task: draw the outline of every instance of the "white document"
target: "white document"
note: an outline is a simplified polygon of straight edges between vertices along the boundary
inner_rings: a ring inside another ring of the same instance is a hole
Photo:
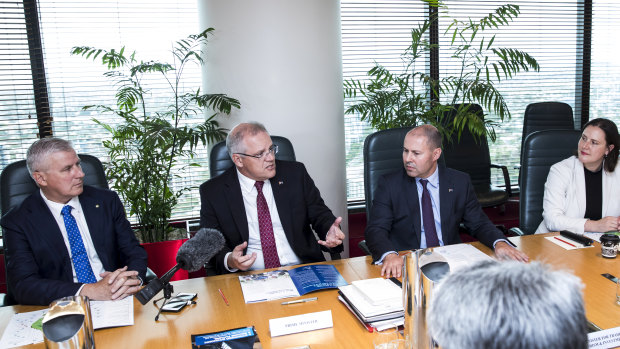
[[[572,240],[570,240],[564,237],[560,236],[551,236],[549,237],[545,237],[547,240],[567,250],[572,250],[576,249],[594,247],[593,245],[588,246],[584,246],[584,245]]]
[[[47,308],[41,310],[16,314],[12,317],[4,332],[0,341],[0,348],[10,348],[43,342],[43,335],[41,330],[31,328],[31,325],[39,319],[42,318],[48,310]]]
[[[584,232],[584,236],[594,240],[600,243],[600,238],[604,233],[585,232]]]
[[[91,314],[93,323],[93,329],[98,329],[112,327],[130,326],[134,324],[133,302],[133,295],[117,301],[90,301]]]
[[[269,325],[271,337],[274,337],[288,334],[304,332],[308,331],[333,327],[333,323],[331,310],[324,311],[299,315],[273,319],[269,319]]]
[[[402,313],[404,310],[402,300],[402,296],[392,302],[391,303],[375,305],[369,302],[354,285],[348,285],[346,286],[340,286],[339,289],[349,301],[361,314],[365,318],[370,318],[376,316],[398,312]]]
[[[10,348],[43,342],[43,332],[30,326],[42,317],[50,309],[46,308],[41,310],[16,314],[11,319],[4,332],[0,341],[0,348]],[[102,328],[125,326],[129,326],[134,324],[133,306],[133,296],[117,301],[90,301],[91,313],[94,330]]]
[[[594,332],[588,334],[588,340],[589,348],[594,349],[594,348],[598,349],[615,348],[620,346],[620,327]]]
[[[433,248],[433,252],[437,252],[445,258],[450,267],[450,272],[466,267],[479,261],[492,260],[492,258],[470,244],[457,244],[455,245],[450,245]]]
[[[298,297],[300,295],[288,272],[281,270],[275,270],[259,274],[243,275],[239,277],[241,287],[245,301],[245,303],[252,303],[270,300],[292,297]]]
[[[353,286],[364,296],[369,303],[376,305],[392,304],[395,302],[402,302],[402,289],[392,281],[382,278],[373,278],[369,279],[352,281]]]

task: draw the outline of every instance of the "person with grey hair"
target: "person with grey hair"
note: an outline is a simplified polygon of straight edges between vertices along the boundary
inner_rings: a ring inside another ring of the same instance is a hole
[[[40,189],[26,198],[20,205],[10,210],[0,221],[3,230],[8,290],[6,303],[45,305],[58,298],[75,295],[83,295],[95,300],[111,300],[120,299],[137,292],[145,276],[147,265],[147,254],[138,242],[126,217],[124,208],[117,193],[84,185],[84,174],[80,165],[80,160],[70,142],[56,138],[45,138],[34,142],[27,151],[27,166],[31,176]]]
[[[462,269],[449,275],[440,283],[432,301],[427,320],[429,333],[442,349],[471,349],[475,348],[498,349],[543,349],[556,348],[569,349],[588,348],[587,325],[582,295],[583,286],[579,278],[567,272],[554,270],[544,264],[537,262],[529,263],[486,261],[475,264],[470,269]]]
[[[200,221],[201,227],[218,229],[226,238],[226,245],[214,258],[216,271],[220,273],[233,272],[240,270],[273,268],[288,265],[324,261],[322,250],[341,253],[344,234],[339,227],[342,217],[336,218],[324,203],[319,191],[301,162],[275,160],[277,150],[263,124],[254,122],[238,124],[228,134],[226,142],[228,151],[235,166],[200,185],[201,205]],[[314,231],[320,240],[315,239]]]

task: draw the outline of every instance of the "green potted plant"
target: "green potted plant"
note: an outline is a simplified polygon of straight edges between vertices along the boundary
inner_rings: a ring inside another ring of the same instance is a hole
[[[450,46],[441,48],[450,51],[453,62],[459,63],[460,71],[458,75],[434,77],[425,70],[426,62],[420,62],[420,58],[426,56],[433,50],[438,49],[438,45],[430,43],[426,38],[430,29],[438,17],[433,15],[411,31],[411,44],[402,55],[404,66],[403,73],[396,74],[377,64],[367,72],[368,83],[352,79],[344,82],[344,95],[351,103],[346,110],[346,114],[359,114],[361,119],[369,122],[372,127],[379,130],[428,123],[436,126],[448,141],[454,132],[460,135],[465,126],[476,136],[495,139],[494,129],[499,123],[486,119],[481,119],[477,114],[469,112],[467,107],[454,110],[455,117],[450,123],[443,119],[453,105],[479,103],[485,110],[494,112],[501,121],[511,116],[503,96],[496,87],[500,81],[511,78],[520,71],[539,70],[538,62],[527,53],[516,49],[495,47],[495,35],[485,35],[485,31],[509,25],[520,14],[519,5],[503,5],[479,20],[462,21],[454,19],[443,34],[450,38]],[[439,2],[431,0],[424,0],[430,7],[446,7]],[[439,103],[437,96],[441,97],[447,103]]]
[[[112,180],[112,186],[119,194],[125,203],[128,214],[136,217],[138,221],[136,234],[142,242],[166,241],[171,230],[168,223],[173,209],[182,194],[192,188],[188,186],[175,189],[171,188],[171,181],[185,166],[200,166],[196,163],[184,164],[179,158],[192,159],[197,146],[221,140],[225,137],[225,129],[220,128],[216,116],[230,113],[233,108],[240,108],[240,101],[222,94],[202,94],[199,89],[185,89],[182,84],[184,69],[189,64],[203,64],[202,48],[206,46],[208,37],[214,29],[208,28],[202,32],[177,41],[172,48],[172,63],[137,60],[135,52],[128,54],[124,47],[119,50],[107,50],[85,46],[72,48],[71,54],[99,61],[109,69],[103,74],[112,81],[116,89],[116,106],[90,105],[83,109],[94,108],[99,111],[117,115],[121,121],[118,125],[110,125],[95,119],[95,121],[110,133],[111,138],[103,142],[110,159],[105,165],[107,178]],[[149,97],[148,76],[154,74],[163,77],[170,87],[166,101],[162,104],[162,97],[158,96],[157,104],[162,107],[153,106],[154,99]],[[204,113],[207,109],[214,113],[199,124],[190,124],[187,120],[189,116]]]

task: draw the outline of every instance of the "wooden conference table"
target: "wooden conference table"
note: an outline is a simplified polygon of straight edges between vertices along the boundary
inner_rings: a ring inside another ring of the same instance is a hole
[[[373,335],[365,330],[355,318],[337,299],[337,290],[318,291],[310,295],[318,297],[318,301],[281,306],[282,299],[245,305],[237,274],[232,274],[173,282],[175,292],[194,292],[198,294],[197,304],[187,307],[179,313],[164,313],[157,322],[153,321],[158,309],[151,302],[143,306],[135,299],[134,306],[134,326],[95,330],[96,348],[191,348],[191,334],[198,334],[254,325],[265,348],[285,348],[308,345],[312,348],[371,348]],[[548,263],[559,269],[569,270],[581,278],[585,285],[584,293],[587,318],[598,328],[605,329],[620,326],[620,307],[615,304],[616,285],[599,274],[605,273],[620,276],[620,259],[606,259],[600,256],[600,245],[595,242],[595,247],[567,251],[543,238],[557,233],[545,234],[518,238],[517,246],[529,255],[531,259]],[[333,328],[271,338],[269,332],[269,319],[315,312],[331,309],[334,324]],[[347,282],[380,276],[380,266],[370,265],[370,257],[357,257],[329,262],[337,268]],[[27,306],[0,307],[0,331],[4,331],[13,313],[36,310],[43,307]],[[491,250],[476,241],[473,245],[488,254],[492,254]],[[217,289],[222,289],[230,305],[226,304]],[[27,348],[44,348],[44,344],[40,343]]]

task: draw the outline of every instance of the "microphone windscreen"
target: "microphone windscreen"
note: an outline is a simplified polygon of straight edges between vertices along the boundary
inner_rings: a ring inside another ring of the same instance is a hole
[[[176,259],[183,269],[193,272],[198,270],[201,268],[224,247],[225,240],[221,232],[215,229],[205,228],[200,228],[192,238],[188,240],[179,248]]]

